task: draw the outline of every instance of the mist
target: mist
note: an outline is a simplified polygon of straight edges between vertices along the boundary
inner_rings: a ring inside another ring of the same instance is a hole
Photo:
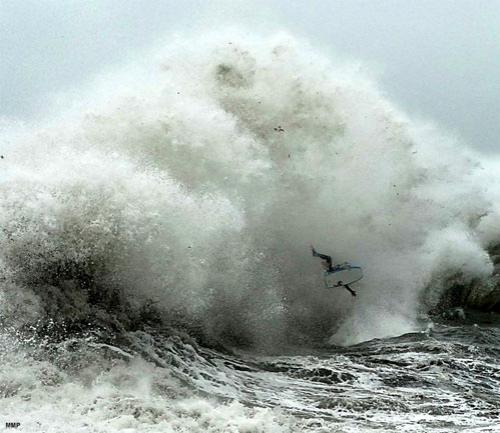
[[[23,1],[4,0],[0,5],[0,116],[28,120],[39,118],[63,93],[92,80],[103,71],[138,57],[155,45],[167,43],[177,33],[182,37],[238,26],[253,35],[286,31],[309,42],[332,59],[351,62],[364,72],[376,77],[382,89],[390,99],[412,116],[432,122],[476,150],[491,153],[497,152],[500,127],[497,114],[500,95],[500,47],[497,42],[500,37],[500,7],[496,1],[475,2],[470,0],[446,1],[318,1],[302,2],[270,1],[182,1],[72,1]]]

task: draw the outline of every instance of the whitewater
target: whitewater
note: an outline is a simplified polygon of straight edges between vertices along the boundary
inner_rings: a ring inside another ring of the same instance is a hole
[[[101,73],[89,84],[62,95],[38,120],[25,123],[4,118],[0,124],[0,426],[19,422],[18,431],[35,432],[407,432],[498,432],[500,368],[499,298],[496,248],[500,243],[498,162],[478,154],[428,122],[412,119],[385,97],[375,81],[355,65],[343,64],[288,34],[263,37],[226,33],[191,37],[176,37],[122,67]],[[354,299],[344,290],[325,290],[320,263],[311,256],[310,244],[339,262],[347,260],[363,265],[365,278],[355,286],[359,295]],[[443,299],[469,285],[475,289],[468,302],[481,299],[487,312],[479,321],[455,301],[447,311]]]

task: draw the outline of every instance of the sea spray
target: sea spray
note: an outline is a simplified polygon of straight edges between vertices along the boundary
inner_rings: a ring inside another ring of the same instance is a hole
[[[195,327],[209,338],[267,346],[280,342],[328,339],[346,344],[413,329],[421,292],[432,281],[458,271],[469,277],[486,277],[493,269],[477,229],[481,215],[496,213],[487,194],[478,181],[480,166],[469,153],[427,128],[413,123],[382,97],[373,83],[351,69],[334,66],[306,45],[283,35],[268,39],[226,36],[177,41],[154,55],[162,60],[140,71],[105,76],[74,108],[23,130],[13,142],[11,136],[2,165],[1,208],[2,311],[8,315],[10,301],[24,306],[29,313],[20,315],[30,322],[36,304],[39,314],[78,316],[89,301],[126,303],[133,311],[154,304],[164,320]],[[366,272],[355,303],[342,291],[324,291],[319,264],[310,255],[310,243],[339,261],[351,260],[361,264]]]
[[[64,108],[34,125],[2,122],[0,177],[0,422],[19,425],[23,431],[70,432],[125,431],[209,432],[396,431],[492,431],[498,418],[498,363],[500,337],[494,327],[428,325],[425,332],[416,332],[416,316],[432,306],[421,302],[430,289],[437,302],[451,280],[466,283],[487,278],[493,269],[489,253],[498,236],[498,183],[492,179],[496,164],[482,161],[432,128],[410,121],[380,94],[373,82],[351,68],[335,65],[306,45],[283,35],[268,39],[226,34],[216,37],[176,39],[142,63],[98,78],[84,90],[73,92]],[[310,243],[336,260],[360,262],[366,273],[354,301],[347,292],[324,290],[320,264],[310,255]]]

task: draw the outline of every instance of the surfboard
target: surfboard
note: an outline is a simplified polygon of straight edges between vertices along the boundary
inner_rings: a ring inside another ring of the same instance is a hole
[[[325,283],[326,288],[333,288],[343,286],[347,284],[351,284],[356,282],[362,279],[363,275],[361,267],[353,265],[349,263],[345,263],[340,265],[335,266],[332,271],[326,271],[324,275]]]

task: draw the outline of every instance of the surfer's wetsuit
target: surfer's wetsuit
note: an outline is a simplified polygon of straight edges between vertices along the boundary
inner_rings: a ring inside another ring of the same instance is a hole
[[[325,262],[328,267],[326,271],[327,272],[332,272],[335,270],[334,269],[331,256],[316,252],[316,250],[311,245],[312,253],[313,257],[318,257],[325,261]],[[342,285],[350,292],[352,296],[356,296],[357,295],[355,291],[354,290],[350,288],[348,284]]]

